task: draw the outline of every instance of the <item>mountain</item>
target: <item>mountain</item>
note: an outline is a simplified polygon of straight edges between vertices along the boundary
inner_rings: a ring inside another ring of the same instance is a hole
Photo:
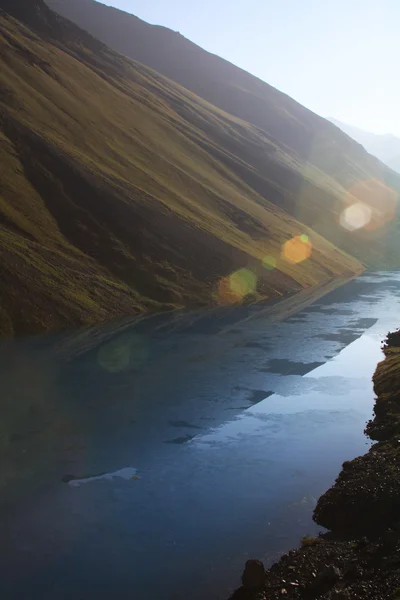
[[[178,33],[167,28],[149,24],[135,16],[93,0],[46,0],[47,4],[56,12],[69,19],[118,52],[148,66],[227,112],[240,118],[267,132],[268,136],[296,151],[300,157],[325,170],[337,142],[343,143],[343,139],[328,121],[319,117],[292,99],[261,80],[223,59],[204,50]]]
[[[400,173],[400,138],[397,137],[391,134],[377,134],[371,133],[350,125],[341,122],[333,118],[328,119],[348,135],[360,143],[371,154],[375,156],[394,170]]]
[[[397,236],[385,235],[396,230],[397,221],[391,218],[383,227],[352,233],[340,226],[340,215],[349,202],[357,202],[359,192],[391,197],[400,186],[399,178],[332,125],[295,103],[275,90],[270,92],[277,100],[269,120],[286,119],[285,142],[261,128],[210,103],[143,64],[127,59],[49,8],[40,0],[0,0],[0,333],[21,334],[91,323],[134,313],[184,306],[205,306],[259,298],[274,299],[342,275],[357,274],[365,264],[391,264],[397,260]],[[309,123],[318,133],[318,157],[304,159],[297,133]],[[317,233],[310,224],[338,242],[339,248]],[[325,169],[316,165],[324,153]]]
[[[178,33],[164,27],[151,25],[132,15],[92,0],[45,0],[55,11],[76,23],[115,50],[150,67],[226,112],[254,126],[257,139],[252,145],[234,149],[252,169],[235,166],[235,171],[243,180],[264,197],[318,231],[332,242],[368,263],[372,259],[378,265],[396,262],[400,252],[400,245],[388,246],[387,237],[391,232],[384,231],[382,236],[374,235],[374,247],[370,245],[371,236],[366,236],[366,240],[343,232],[343,228],[335,226],[339,220],[337,198],[354,194],[359,198],[385,198],[380,204],[392,205],[391,194],[385,185],[398,191],[399,179],[392,172],[387,170],[331,123],[320,117],[266,83],[228,62],[202,49]],[[385,186],[375,185],[377,181],[383,182]],[[392,231],[397,232],[397,224]]]

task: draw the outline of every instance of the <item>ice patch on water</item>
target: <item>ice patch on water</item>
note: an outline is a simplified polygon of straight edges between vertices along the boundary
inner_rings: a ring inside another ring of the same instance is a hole
[[[135,480],[140,478],[137,475],[137,469],[132,467],[125,467],[115,471],[102,474],[90,477],[79,479],[71,479],[67,484],[74,487],[78,487],[83,484],[99,480],[105,480],[110,481],[117,477],[127,480]]]

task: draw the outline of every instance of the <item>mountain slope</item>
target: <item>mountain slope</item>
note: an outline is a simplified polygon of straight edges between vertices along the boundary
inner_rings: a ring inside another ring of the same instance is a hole
[[[257,151],[264,150],[263,164],[268,164],[267,152],[275,154],[270,171],[288,158],[278,147],[271,146],[259,131],[215,108],[143,66],[123,58],[37,1],[34,10],[24,11],[28,2],[0,0],[0,279],[0,320],[2,333],[20,333],[93,322],[135,312],[178,306],[196,306],[239,300],[245,296],[275,298],[342,274],[354,274],[362,268],[358,261],[346,255],[260,195],[245,181],[248,173],[257,176],[257,168],[242,157],[257,158]],[[310,258],[301,262],[282,258],[282,244],[291,240],[293,250],[311,248],[311,242],[300,241],[299,235],[309,235],[313,246]]]
[[[400,138],[397,137],[391,134],[377,134],[371,133],[350,125],[341,122],[330,117],[330,121],[333,123],[348,135],[363,145],[367,151],[378,158],[394,170],[400,173]]]
[[[134,16],[91,0],[45,0],[54,10],[73,21],[117,51],[150,67],[227,112],[253,125],[251,145],[236,139],[234,149],[230,138],[222,143],[249,165],[234,166],[235,172],[259,194],[316,230],[332,242],[366,263],[380,266],[397,264],[400,253],[400,245],[398,241],[397,199],[400,178],[385,167],[331,123],[313,113],[273,87],[226,61],[205,51],[179,34],[163,27],[150,25]],[[344,204],[373,202],[373,213],[385,206],[385,214],[378,225],[350,234],[338,224],[345,199]],[[216,153],[217,158],[232,167],[229,159]],[[390,192],[394,188],[396,197]]]

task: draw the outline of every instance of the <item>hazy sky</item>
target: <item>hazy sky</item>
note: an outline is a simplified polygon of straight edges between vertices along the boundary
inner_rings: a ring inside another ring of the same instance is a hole
[[[190,0],[100,0],[134,14],[151,23],[164,25],[179,32],[202,47],[227,59],[263,79],[323,116],[332,117],[373,132],[400,134],[400,79],[399,75],[400,53],[400,0],[201,0],[194,2]]]

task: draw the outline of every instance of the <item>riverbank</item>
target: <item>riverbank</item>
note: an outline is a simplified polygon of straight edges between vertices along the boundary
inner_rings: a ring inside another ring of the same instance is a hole
[[[165,335],[169,335],[188,330],[192,328],[205,334],[210,332],[210,322],[214,323],[211,332],[220,338],[225,334],[231,334],[243,326],[247,327],[249,321],[262,318],[263,326],[267,326],[293,316],[332,292],[344,286],[360,276],[359,272],[356,276],[337,277],[301,290],[284,298],[232,305],[225,307],[204,308],[199,310],[175,310],[118,319],[110,322],[74,330],[54,337],[54,353],[65,360],[76,359],[100,346],[130,333],[136,329],[145,332],[157,329]],[[245,335],[245,330],[239,330],[240,339]],[[232,346],[232,334],[228,343]]]
[[[313,517],[316,523],[328,529],[328,533],[316,538],[303,538],[301,548],[286,554],[266,572],[265,581],[260,587],[260,579],[251,575],[258,569],[251,561],[245,570],[244,584],[230,599],[237,600],[290,598],[297,599],[307,598],[342,599],[359,598],[375,600],[400,598],[400,519],[398,507],[400,502],[400,331],[388,334],[383,347],[385,358],[377,367],[373,380],[376,399],[373,418],[367,425],[366,432],[375,443],[365,455],[344,463],[342,470],[333,486],[318,501]],[[253,589],[249,583],[253,581],[258,584]]]

